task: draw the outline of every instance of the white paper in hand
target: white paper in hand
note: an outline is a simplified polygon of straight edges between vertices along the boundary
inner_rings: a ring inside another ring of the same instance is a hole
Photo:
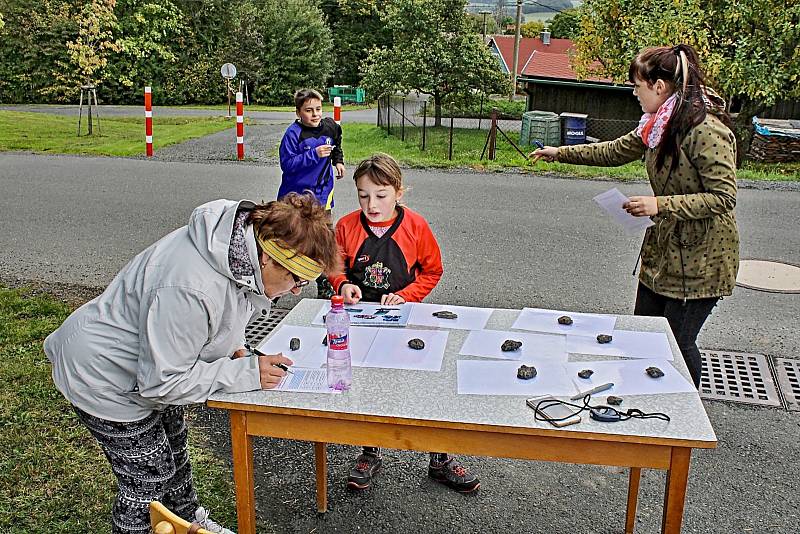
[[[628,201],[628,197],[622,194],[616,187],[594,197],[593,200],[610,215],[618,223],[628,232],[632,233],[641,231],[655,224],[649,217],[637,217],[630,214],[622,207],[624,203]]]

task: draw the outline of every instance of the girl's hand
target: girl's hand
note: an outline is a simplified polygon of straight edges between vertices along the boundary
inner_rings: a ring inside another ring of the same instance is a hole
[[[388,293],[390,294],[382,295],[381,300],[381,305],[399,305],[405,303],[404,298],[397,294],[393,293]]]
[[[552,162],[557,161],[558,153],[558,147],[545,146],[544,148],[538,149],[530,153],[528,157],[532,160],[532,163],[536,163],[538,160],[542,159],[547,162]]]
[[[361,300],[362,296],[361,288],[354,284],[348,283],[344,283],[340,288],[339,294],[344,297],[344,303],[350,305],[355,304]]]
[[[634,196],[629,198],[628,202],[623,204],[623,208],[630,214],[637,217],[646,216],[654,216],[658,214],[657,198],[653,196]]]
[[[260,383],[262,389],[270,389],[277,386],[286,374],[284,370],[274,364],[281,364],[287,366],[293,365],[293,361],[280,353],[275,355],[259,356],[259,361]]]

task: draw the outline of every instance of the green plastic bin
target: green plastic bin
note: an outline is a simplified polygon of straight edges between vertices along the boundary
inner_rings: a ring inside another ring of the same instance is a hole
[[[529,146],[534,144],[537,140],[548,146],[559,146],[561,143],[561,120],[558,114],[550,112],[540,111],[529,111],[524,113],[523,112],[520,139],[520,144]]]
[[[348,86],[337,85],[328,89],[329,100],[333,101],[334,97],[340,97],[343,103],[349,102],[354,103],[365,103],[365,92],[363,88]]]

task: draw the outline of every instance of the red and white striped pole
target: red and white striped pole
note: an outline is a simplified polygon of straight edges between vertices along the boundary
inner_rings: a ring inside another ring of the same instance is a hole
[[[334,97],[334,120],[337,124],[341,124],[341,98],[337,96],[338,97]]]
[[[151,87],[146,86],[144,95],[145,111],[146,142],[146,153],[147,157],[153,157],[152,109],[152,100]]]
[[[237,156],[239,160],[244,160],[244,136],[243,113],[243,92],[236,92],[236,120],[237,150]]]

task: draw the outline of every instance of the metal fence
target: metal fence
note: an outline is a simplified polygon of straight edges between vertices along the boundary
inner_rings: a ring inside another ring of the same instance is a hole
[[[466,110],[446,105],[442,106],[441,115],[437,124],[432,100],[396,95],[390,95],[379,98],[377,104],[377,125],[391,135],[436,157],[445,157],[450,160],[488,160],[491,153],[506,162],[525,163],[524,155],[533,150],[534,146],[520,144],[522,125],[522,120],[498,115],[495,121],[496,130],[492,129],[492,111],[488,105]],[[631,131],[638,121],[589,118],[587,122],[587,135],[591,141],[612,140]]]

